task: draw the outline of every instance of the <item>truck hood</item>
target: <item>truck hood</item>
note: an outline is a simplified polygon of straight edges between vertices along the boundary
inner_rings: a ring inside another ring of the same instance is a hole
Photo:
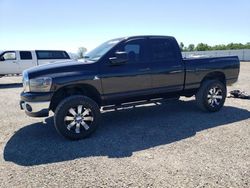
[[[54,77],[70,75],[77,74],[81,74],[89,72],[97,71],[97,67],[95,62],[91,61],[80,62],[72,60],[70,61],[60,61],[53,63],[46,64],[31,68],[26,70],[28,74],[30,79],[38,77],[44,77],[48,76],[54,78]]]

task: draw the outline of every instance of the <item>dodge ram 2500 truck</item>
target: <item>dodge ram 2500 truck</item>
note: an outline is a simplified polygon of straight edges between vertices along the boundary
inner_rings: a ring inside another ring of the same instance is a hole
[[[136,36],[114,39],[106,42],[87,54],[84,62],[69,62],[50,64],[34,68],[24,71],[23,76],[23,85],[24,89],[21,95],[20,107],[30,116],[37,117],[43,117],[48,116],[49,111],[54,111],[54,124],[58,133],[69,139],[75,140],[84,138],[90,135],[97,127],[100,121],[100,108],[109,105],[120,106],[125,103],[160,98],[164,99],[169,98],[177,98],[180,96],[190,97],[195,95],[198,106],[203,110],[211,112],[215,112],[220,110],[224,104],[227,93],[226,86],[235,83],[238,78],[240,65],[238,57],[203,58],[189,59],[182,59],[181,51],[175,38],[164,36]]]
[[[36,50],[34,51],[5,51],[0,53],[0,77],[5,75],[14,74],[20,74],[26,69],[36,66],[51,63],[53,63],[60,60],[60,61],[65,60],[69,60],[70,58],[67,52],[66,51],[50,50]]]

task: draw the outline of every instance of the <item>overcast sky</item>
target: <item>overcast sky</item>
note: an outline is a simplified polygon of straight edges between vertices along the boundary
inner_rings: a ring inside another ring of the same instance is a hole
[[[97,45],[109,39],[124,36],[152,34],[161,35],[171,35],[176,37],[179,42],[186,44],[203,42],[211,45],[234,42],[239,42],[243,43],[250,42],[250,0],[209,0],[205,1],[197,0],[190,0],[186,1],[180,0],[128,0],[124,1],[112,0],[93,0],[89,1],[77,0],[40,0],[0,0],[0,50],[7,49],[64,49],[72,52],[76,52],[78,47],[83,46],[89,49],[93,48]]]

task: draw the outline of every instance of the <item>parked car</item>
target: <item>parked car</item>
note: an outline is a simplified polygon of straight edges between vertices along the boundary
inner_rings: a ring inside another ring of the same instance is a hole
[[[134,102],[144,100],[149,101],[156,98],[177,98],[181,96],[191,97],[195,95],[198,106],[204,111],[213,112],[219,111],[222,107],[225,101],[227,93],[226,85],[235,83],[238,79],[240,64],[238,57],[234,56],[231,57],[183,59],[177,42],[174,37],[160,36],[136,36],[132,37],[122,38],[111,40],[106,42],[87,54],[83,62],[68,62],[37,67],[24,71],[23,76],[23,81],[24,89],[21,95],[20,107],[30,116],[37,117],[47,117],[50,110],[54,112],[54,124],[58,133],[67,138],[75,140],[85,138],[95,131],[100,122],[100,108],[109,105],[113,105],[113,107],[122,106],[128,102]]]
[[[21,74],[24,70],[32,67],[49,63],[53,63],[59,60],[69,60],[70,58],[67,52],[63,51],[47,50],[37,50],[35,51],[5,51],[0,53],[0,76],[2,76],[10,74]]]

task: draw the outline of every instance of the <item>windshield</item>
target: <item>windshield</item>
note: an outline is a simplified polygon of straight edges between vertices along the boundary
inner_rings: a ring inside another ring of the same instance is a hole
[[[123,39],[114,39],[109,41],[108,41],[102,44],[93,50],[86,54],[85,59],[87,59],[91,61],[96,61],[98,60],[104,55],[117,44]]]

